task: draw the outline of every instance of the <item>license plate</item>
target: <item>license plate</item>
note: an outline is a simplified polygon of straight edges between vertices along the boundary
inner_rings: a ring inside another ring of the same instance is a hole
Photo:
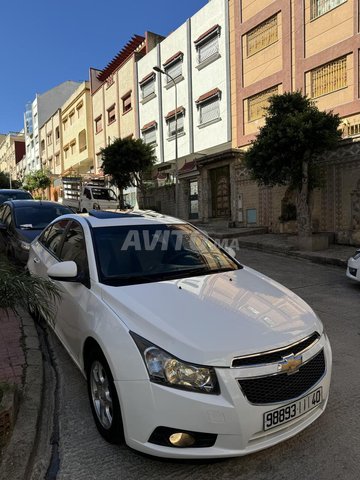
[[[264,429],[265,431],[286,423],[304,414],[314,408],[322,402],[322,386],[312,392],[306,396],[294,402],[282,407],[269,411],[264,414]]]

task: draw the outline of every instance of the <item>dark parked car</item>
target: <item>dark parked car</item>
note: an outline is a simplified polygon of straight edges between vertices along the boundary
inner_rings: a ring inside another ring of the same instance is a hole
[[[28,257],[30,244],[52,220],[63,214],[72,213],[71,209],[55,202],[36,200],[10,200],[3,203],[0,207],[0,251],[4,251],[10,259],[18,263],[26,264]]]
[[[0,205],[4,203],[5,201],[10,200],[32,200],[33,198],[31,194],[27,191],[18,189],[0,189]]]

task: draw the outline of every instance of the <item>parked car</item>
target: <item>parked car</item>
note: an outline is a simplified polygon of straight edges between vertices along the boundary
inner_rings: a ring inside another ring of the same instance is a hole
[[[307,304],[293,293],[274,281],[241,264],[191,224],[169,217],[149,213],[129,214],[99,211],[83,215],[65,215],[53,221],[31,245],[28,265],[29,273],[51,278],[63,291],[56,317],[51,326],[86,378],[90,403],[96,426],[106,440],[116,443],[124,439],[129,446],[142,452],[162,457],[199,458],[240,456],[266,448],[291,437],[315,421],[324,411],[328,400],[332,359],[330,344],[319,318]]]
[[[18,189],[0,189],[0,205],[4,203],[5,201],[14,199],[25,200],[32,200],[33,198],[31,194],[27,191]]]
[[[360,282],[360,249],[358,249],[353,256],[348,259],[347,268],[346,274],[348,278],[355,280],[359,282]]]
[[[61,205],[55,202],[35,200],[11,200],[3,203],[0,207],[0,250],[6,253],[9,258],[21,264],[25,265],[27,261],[31,241],[54,219],[60,215],[73,212],[69,208]]]

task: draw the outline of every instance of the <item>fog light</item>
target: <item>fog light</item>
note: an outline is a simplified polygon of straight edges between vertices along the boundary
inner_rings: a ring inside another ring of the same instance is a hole
[[[195,438],[191,435],[187,433],[179,432],[177,433],[173,433],[169,438],[170,443],[174,446],[179,447],[188,447],[192,446],[195,442]]]

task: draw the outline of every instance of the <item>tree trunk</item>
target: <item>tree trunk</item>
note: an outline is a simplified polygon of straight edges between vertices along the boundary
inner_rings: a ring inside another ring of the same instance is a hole
[[[311,212],[309,197],[308,171],[309,167],[308,161],[303,161],[302,169],[303,173],[303,177],[302,184],[297,196],[297,213],[298,235],[301,237],[307,237],[312,235]]]

